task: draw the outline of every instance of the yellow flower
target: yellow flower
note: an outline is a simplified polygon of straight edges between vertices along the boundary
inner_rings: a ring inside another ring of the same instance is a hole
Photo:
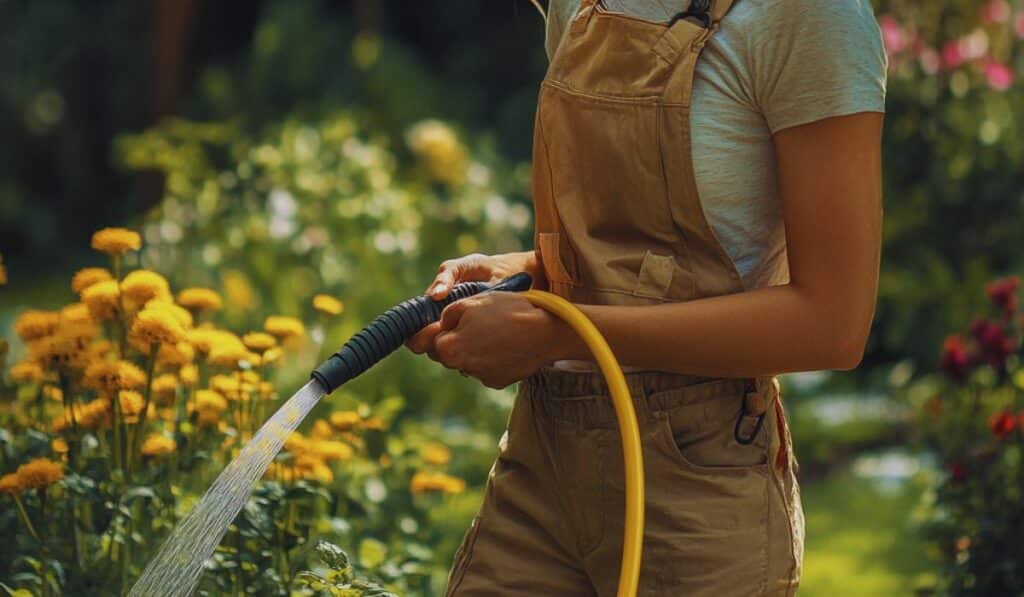
[[[132,424],[137,423],[144,407],[145,401],[143,397],[139,392],[131,390],[121,390],[118,395],[121,412],[125,422]]]
[[[59,463],[46,458],[36,458],[18,467],[16,472],[20,484],[23,489],[42,489],[62,479],[64,475],[63,470],[63,466]]]
[[[283,445],[283,449],[294,454],[304,453],[309,450],[309,445],[306,439],[300,432],[294,431],[289,434]]]
[[[112,279],[112,275],[107,269],[93,267],[79,270],[73,277],[71,283],[71,287],[74,293],[80,294],[89,287],[99,282],[107,281]]]
[[[114,256],[123,254],[129,251],[136,251],[140,249],[141,245],[141,238],[139,234],[133,231],[122,228],[104,228],[94,233],[91,240],[91,245],[93,249]]]
[[[274,363],[280,360],[283,355],[283,350],[279,347],[275,347],[268,350],[263,353],[262,358],[263,365],[269,365]]]
[[[110,392],[140,388],[146,384],[146,374],[131,362],[121,360],[119,361],[99,361],[88,366],[85,371],[84,380],[85,386],[99,391]]]
[[[81,300],[87,307],[92,317],[98,321],[110,320],[116,317],[121,308],[119,300],[120,290],[116,280],[106,280],[91,285],[84,289],[81,295]]]
[[[210,387],[214,390],[225,396],[230,397],[237,395],[240,389],[240,384],[238,379],[232,375],[225,375],[219,374],[210,377]]]
[[[19,315],[14,322],[14,329],[16,333],[23,341],[28,342],[53,334],[60,324],[60,318],[59,313],[50,311],[32,310],[27,310]]]
[[[232,342],[216,343],[211,349],[208,356],[208,361],[212,364],[222,367],[229,368],[233,368],[238,367],[240,361],[248,361],[249,351],[241,344],[236,344]]]
[[[141,448],[142,454],[146,456],[158,456],[173,453],[176,448],[176,441],[161,434],[151,434],[145,440]]]
[[[6,493],[13,496],[19,495],[23,491],[24,487],[22,486],[21,481],[17,473],[10,473],[0,477],[0,493]]]
[[[26,383],[42,381],[44,377],[44,372],[38,363],[33,361],[22,361],[12,366],[9,371],[11,380],[17,383]]]
[[[74,324],[64,326],[54,335],[37,340],[29,345],[29,352],[32,358],[47,368],[65,371],[82,369],[89,358],[89,347],[92,340],[99,332],[98,328],[91,324]]]
[[[343,311],[343,303],[339,300],[331,296],[323,294],[319,294],[313,297],[313,305],[314,309],[323,314],[329,316],[335,316],[339,314]]]
[[[136,306],[143,305],[154,298],[170,299],[170,292],[169,285],[165,278],[158,273],[148,270],[136,270],[129,273],[120,284],[121,291],[127,299]]]
[[[273,383],[264,381],[259,383],[259,394],[261,398],[265,399],[269,399],[275,396],[275,387]]]
[[[51,442],[51,448],[55,453],[63,455],[68,453],[69,447],[66,441],[62,438],[54,438]]]
[[[138,340],[145,344],[175,344],[185,339],[185,330],[177,319],[167,311],[160,308],[151,308],[147,307],[137,314],[131,329],[131,334]]]
[[[222,307],[222,300],[219,294],[213,290],[205,288],[187,288],[179,292],[177,299],[178,304],[185,308],[195,311],[206,311],[217,310]]]
[[[176,397],[177,388],[180,384],[178,378],[172,374],[163,374],[154,378],[152,383],[151,390],[154,401],[158,404],[166,406],[173,403]]]
[[[351,459],[354,452],[351,446],[343,442],[338,441],[320,440],[315,440],[312,444],[312,452],[327,462],[336,461],[346,461]]]
[[[333,473],[330,468],[324,462],[312,455],[304,454],[296,457],[294,463],[295,470],[302,479],[313,481],[317,481],[324,484],[330,484],[333,480]]]
[[[177,321],[186,330],[192,328],[194,321],[192,314],[186,309],[165,299],[158,298],[147,302],[144,306],[144,310],[158,310],[166,313]]]
[[[446,465],[450,460],[450,449],[446,446],[438,442],[429,442],[420,447],[420,453],[422,458],[426,463],[434,465]]]
[[[186,341],[182,341],[175,344],[162,344],[159,349],[157,355],[157,364],[162,366],[173,367],[182,367],[192,362],[194,358],[195,352],[191,344]]]
[[[329,421],[333,428],[338,431],[347,431],[357,427],[363,418],[355,411],[337,411],[330,414]]]
[[[194,387],[198,382],[198,368],[193,364],[189,364],[181,367],[178,374],[182,384],[186,387]]]
[[[211,390],[200,389],[196,391],[195,402],[194,406],[196,412],[203,413],[212,413],[218,415],[222,414],[228,407],[228,403],[222,395],[215,391]]]
[[[282,339],[302,336],[305,332],[305,328],[302,322],[293,317],[283,316],[270,316],[265,319],[264,327],[265,331]]]
[[[61,325],[70,324],[89,324],[94,323],[92,316],[86,304],[80,302],[67,305],[61,309],[59,314]]]
[[[255,352],[262,353],[275,346],[277,342],[275,337],[269,334],[261,332],[252,332],[246,334],[242,337],[242,341],[246,347]]]
[[[230,332],[210,327],[202,327],[187,331],[187,336],[188,340],[196,350],[202,353],[209,353],[214,346],[220,344],[233,343],[245,348],[240,339],[234,334]]]
[[[363,428],[367,430],[376,431],[381,431],[386,429],[386,423],[379,417],[373,416],[368,418],[363,421]]]
[[[406,139],[411,151],[424,161],[430,174],[438,180],[451,184],[459,184],[464,180],[468,164],[468,154],[451,128],[442,122],[432,119],[419,122],[408,131]]]
[[[103,427],[109,426],[111,422],[112,406],[110,400],[103,398],[97,398],[84,405],[80,408],[76,408],[75,413],[78,424],[83,427],[89,429],[97,429]]]
[[[434,473],[421,471],[414,474],[410,483],[410,490],[416,494],[428,492],[440,492],[452,494],[460,493],[465,490],[466,484],[464,480],[441,472]]]
[[[44,396],[48,399],[54,401],[58,402],[62,402],[64,397],[63,389],[53,386],[44,386],[43,391]]]
[[[329,423],[321,418],[314,422],[314,423],[310,433],[313,438],[318,439],[327,439],[333,436],[334,433]]]

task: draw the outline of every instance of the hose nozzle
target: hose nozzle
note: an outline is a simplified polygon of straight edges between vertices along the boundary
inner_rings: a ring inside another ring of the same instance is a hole
[[[400,303],[379,316],[349,340],[336,352],[312,372],[311,377],[319,382],[328,395],[343,384],[361,374],[388,355],[399,348],[403,343],[428,325],[439,320],[442,311],[448,304],[467,297],[494,291],[526,291],[532,286],[532,278],[527,272],[520,272],[491,285],[480,282],[467,282],[456,284],[442,300],[436,301],[427,295],[418,296]]]

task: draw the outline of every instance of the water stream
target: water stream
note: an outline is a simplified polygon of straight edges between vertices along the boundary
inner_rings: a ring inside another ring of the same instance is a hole
[[[205,561],[212,555],[223,536],[250,496],[256,482],[261,478],[289,435],[293,432],[324,395],[324,390],[318,382],[311,380],[290,398],[263,426],[253,438],[227,466],[190,512],[175,527],[128,594],[131,597],[174,597],[191,595],[198,585]]]

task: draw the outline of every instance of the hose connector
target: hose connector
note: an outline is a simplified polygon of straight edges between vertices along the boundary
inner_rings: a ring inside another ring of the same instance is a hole
[[[493,291],[528,291],[532,284],[532,277],[526,272],[520,272],[491,285],[481,282],[467,282],[456,284],[442,300],[436,301],[426,294],[402,302],[379,316],[349,340],[336,352],[312,372],[311,377],[319,382],[327,394],[359,375],[396,350],[406,341],[428,325],[439,320],[441,313],[446,306],[460,299]]]

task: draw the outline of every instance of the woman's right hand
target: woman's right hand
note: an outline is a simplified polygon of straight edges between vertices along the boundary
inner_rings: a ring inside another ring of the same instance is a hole
[[[426,294],[436,301],[444,299],[453,286],[461,282],[480,281],[488,283],[494,283],[514,274],[525,271],[535,276],[537,271],[535,254],[532,250],[523,252],[489,255],[475,253],[442,262],[434,279],[426,290]],[[415,353],[420,354],[425,352],[432,357],[434,338],[440,330],[440,322],[433,322],[404,343]]]

